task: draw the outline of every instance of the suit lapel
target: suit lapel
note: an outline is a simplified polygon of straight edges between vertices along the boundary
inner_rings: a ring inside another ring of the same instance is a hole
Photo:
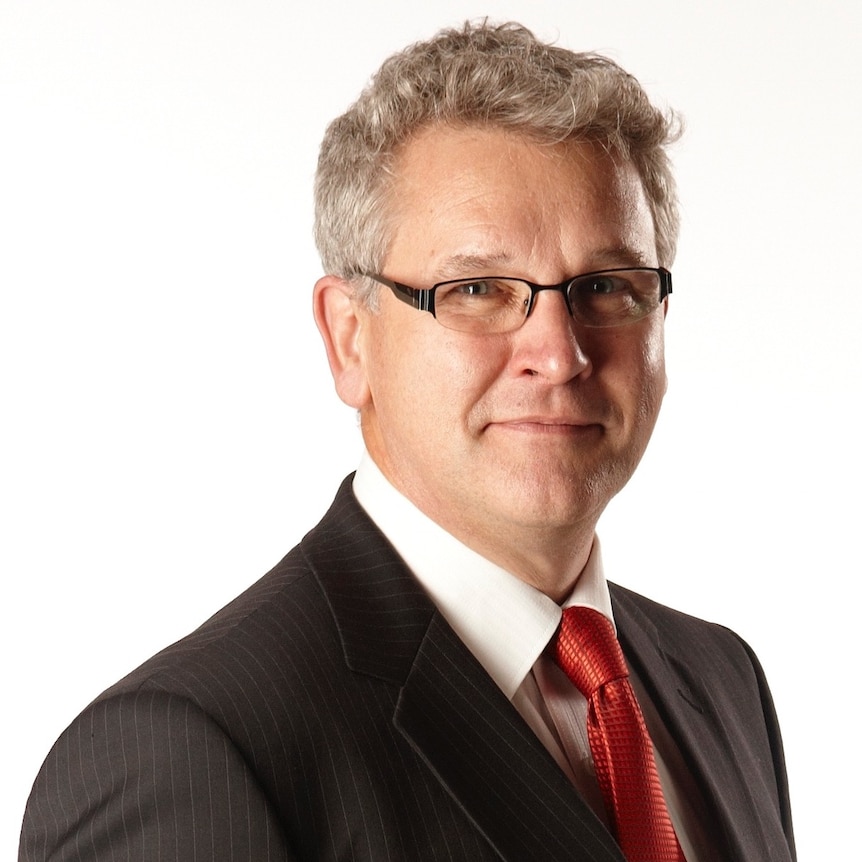
[[[346,662],[352,670],[386,680],[402,688],[392,722],[503,860],[514,862],[536,857],[551,862],[624,862],[618,847],[505,696],[447,624],[401,560],[354,498],[348,477],[322,523],[303,540],[302,550],[322,585],[341,633]]]
[[[748,771],[745,765],[763,762],[763,752],[741,751],[762,725],[764,718],[736,728],[739,700],[758,700],[758,692],[755,686],[732,696],[714,690],[711,681],[735,676],[735,668],[729,667],[724,674],[720,665],[727,660],[717,649],[708,655],[698,655],[697,637],[679,633],[685,624],[678,620],[672,638],[669,631],[661,631],[643,611],[654,604],[611,584],[614,613],[623,647],[703,792],[708,811],[714,818],[713,839],[720,848],[720,858],[748,861],[788,859],[786,843],[773,810],[768,807],[775,794],[759,789],[759,776]],[[767,748],[766,754],[770,761],[766,771],[771,774],[771,757]]]
[[[539,857],[548,862],[582,860],[622,860],[617,844],[577,793],[522,718],[439,614],[434,614],[401,695],[395,717],[396,725],[502,858],[514,862]]]

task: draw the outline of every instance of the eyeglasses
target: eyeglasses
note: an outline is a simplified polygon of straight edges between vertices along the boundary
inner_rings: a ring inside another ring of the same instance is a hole
[[[631,324],[651,314],[672,291],[671,272],[663,268],[620,268],[582,274],[554,285],[539,285],[523,279],[495,276],[445,281],[426,289],[417,289],[379,275],[367,276],[391,289],[397,298],[419,310],[430,312],[440,324],[449,329],[476,334],[498,334],[512,331],[521,327],[532,311],[537,293],[546,290],[559,291],[564,296],[569,313],[576,322],[587,327],[616,327]]]

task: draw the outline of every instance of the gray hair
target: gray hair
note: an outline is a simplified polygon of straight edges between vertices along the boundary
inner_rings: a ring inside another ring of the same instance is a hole
[[[381,270],[391,237],[389,197],[397,177],[393,168],[400,149],[419,131],[434,124],[489,126],[516,131],[543,145],[569,141],[597,143],[616,156],[631,161],[639,172],[654,222],[659,265],[669,266],[674,258],[679,227],[675,185],[666,149],[681,133],[678,118],[653,106],[638,81],[608,58],[592,53],[577,53],[539,41],[529,30],[515,23],[496,25],[484,21],[442,31],[429,41],[418,43],[387,59],[355,103],[329,125],[322,142],[315,183],[315,238],[325,272],[349,279]],[[372,292],[368,279],[363,279],[362,289]]]

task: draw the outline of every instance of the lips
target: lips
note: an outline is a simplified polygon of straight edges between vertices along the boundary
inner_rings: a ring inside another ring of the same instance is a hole
[[[567,426],[584,427],[600,423],[579,417],[565,416],[528,415],[509,419],[499,420],[494,424],[528,424],[554,426]]]
[[[556,403],[544,402],[511,401],[508,405],[500,404],[496,411],[492,406],[485,412],[484,427],[497,426],[528,430],[551,432],[555,431],[575,433],[597,428],[606,429],[617,424],[614,418],[616,414],[611,403],[601,398],[594,398],[579,400],[570,398],[557,400]]]
[[[556,436],[581,436],[602,429],[603,425],[597,422],[592,422],[579,418],[550,416],[525,416],[489,423],[489,428],[495,427],[501,430],[531,434]]]

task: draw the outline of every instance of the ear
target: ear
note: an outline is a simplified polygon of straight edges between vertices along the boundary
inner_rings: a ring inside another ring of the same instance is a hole
[[[354,299],[354,289],[350,283],[335,276],[327,275],[318,280],[314,287],[313,300],[313,311],[316,324],[323,339],[336,390],[342,401],[353,408],[360,409],[369,401],[370,393],[366,377],[360,342],[361,321],[358,303]]]

